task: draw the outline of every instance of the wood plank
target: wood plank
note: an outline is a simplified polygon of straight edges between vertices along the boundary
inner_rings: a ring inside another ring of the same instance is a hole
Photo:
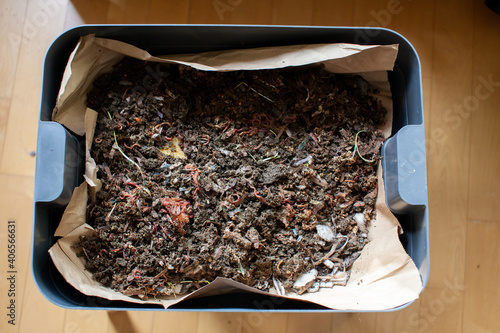
[[[64,330],[64,322],[66,310],[55,305],[46,300],[38,290],[34,282],[31,277],[27,279],[24,289],[24,296],[23,311],[19,319],[19,332],[67,332]]]
[[[51,42],[56,38],[61,31],[64,24],[66,6],[55,1],[47,5],[47,1],[35,0],[29,3],[26,14],[25,30],[31,31],[26,43],[21,45],[12,96],[2,156],[0,163],[0,172],[15,175],[34,175],[35,159],[31,154],[36,148],[36,140],[42,70],[44,55]]]
[[[198,319],[198,328],[196,332],[201,333],[239,332],[252,332],[252,330],[248,331],[247,324],[243,313],[231,313],[215,312],[211,313],[207,312],[200,312]]]
[[[435,29],[433,57],[432,95],[429,113],[431,127],[427,130],[431,135],[437,131],[442,133],[441,139],[433,145],[427,147],[429,202],[433,203],[430,209],[432,228],[430,236],[431,266],[433,271],[428,284],[433,287],[443,287],[446,280],[457,277],[463,284],[465,254],[467,194],[468,183],[463,174],[468,174],[469,164],[467,157],[470,148],[469,121],[462,121],[457,128],[451,127],[448,117],[454,105],[463,101],[463,97],[471,93],[472,67],[472,51],[470,47],[474,38],[470,27],[473,26],[473,18],[469,15],[473,10],[473,4],[466,1],[459,3],[449,1],[435,3]],[[449,11],[454,6],[455,10]],[[431,250],[435,246],[437,250]]]
[[[490,10],[482,3],[476,2],[475,16],[476,22],[474,29],[474,59],[473,93],[465,97],[462,103],[464,110],[464,115],[470,115],[471,127],[471,145],[470,162],[468,219],[494,220],[500,223],[500,166],[500,151],[497,146],[500,141],[500,133],[498,129],[500,122],[500,115],[498,107],[500,103],[500,65],[498,56],[500,52],[500,23],[499,16]]]
[[[498,328],[500,324],[500,318],[498,314],[500,311],[500,290],[497,277],[500,273],[500,258],[498,254],[500,251],[500,244],[497,239],[500,234],[500,224],[495,222],[485,221],[469,220],[467,228],[467,238],[466,275],[465,304],[464,308],[463,329],[464,332],[482,332],[493,331],[493,328]]]
[[[438,333],[445,332],[460,332],[462,328],[462,311],[465,297],[463,284],[456,278],[446,279],[442,286],[436,287],[427,287],[425,291],[422,295],[419,301],[420,305],[420,312],[411,313],[408,317],[409,332],[434,332]]]
[[[64,323],[63,325],[64,329],[63,332],[72,332],[76,333],[83,332],[81,333],[90,332],[104,332],[108,329],[109,321],[107,311],[77,310],[67,310],[65,313]]]
[[[10,303],[11,298],[15,301],[15,326],[8,324],[5,314],[0,322],[0,332],[15,332],[18,330],[22,316],[26,312],[25,305],[26,292],[25,287],[26,281],[31,279],[30,264],[30,257],[32,225],[33,177],[19,176],[13,176],[0,174],[0,184],[2,184],[2,191],[0,191],[0,222],[2,226],[0,230],[0,255],[3,260],[0,261],[0,267],[1,277],[0,281],[1,299],[1,303],[2,307],[7,307]],[[7,226],[9,221],[14,221],[15,229],[14,258],[14,262],[8,262],[9,254],[7,246],[9,244],[9,235]],[[6,280],[12,276],[14,278],[12,281]],[[11,281],[15,286],[11,289]],[[15,293],[9,296],[11,292]]]
[[[313,21],[313,25],[328,26],[350,26],[354,25],[354,20],[355,2],[347,0],[337,0],[333,1],[329,0],[317,0],[314,2]]]
[[[147,22],[151,24],[182,24],[186,23],[188,18],[189,13],[190,1],[160,0],[151,0],[149,8],[148,18]]]
[[[369,332],[373,331],[376,324],[377,314],[375,313],[336,313],[331,315],[331,332]],[[315,325],[312,322],[311,325]]]
[[[83,18],[83,13],[80,13],[78,9],[74,3],[70,2],[68,5],[67,11],[66,12],[66,16],[64,25],[64,29],[65,31],[73,27],[86,24],[84,17]]]
[[[108,311],[109,324],[106,333],[128,333],[151,332],[155,332],[152,330],[153,324],[153,317],[154,313],[151,311]]]
[[[430,119],[430,125],[427,129],[429,141],[427,146],[428,178],[428,187],[429,201],[432,205],[430,212],[431,231],[430,236],[431,262],[432,272],[426,289],[421,297],[421,306],[417,323],[412,322],[419,327],[419,331],[460,331],[462,327],[462,318],[464,311],[463,292],[461,288],[465,281],[466,229],[466,219],[468,199],[467,191],[468,181],[461,175],[468,174],[469,162],[466,157],[470,148],[470,122],[463,121],[454,128],[450,126],[449,115],[453,110],[454,105],[463,101],[463,97],[471,93],[472,69],[472,51],[470,47],[474,37],[471,31],[474,21],[470,14],[474,9],[472,3],[465,1],[458,3],[454,1],[444,1],[435,3],[434,12],[434,34],[433,41],[430,107],[427,114]],[[438,138],[434,138],[435,133],[442,133]]]
[[[142,24],[147,23],[147,17],[148,19],[150,1],[121,0],[114,0],[109,2],[106,20],[106,24]]]
[[[196,0],[191,0],[190,2],[189,13],[187,23],[194,24],[218,24],[227,23],[232,13],[235,9],[235,4],[239,4],[242,0],[228,1],[230,0],[216,0],[212,1]]]
[[[9,111],[11,100],[10,98],[0,98],[0,159],[1,159],[3,151],[4,144],[7,128],[8,119]]]
[[[152,332],[197,332],[199,322],[198,318],[200,314],[197,312],[157,312],[154,314]]]
[[[383,0],[375,0],[371,1],[367,0],[359,0],[355,1],[354,14],[354,25],[361,27],[380,27],[389,28],[390,20],[388,23],[379,16],[379,12],[387,10],[386,9],[388,2]]]
[[[311,329],[312,327],[319,332],[328,332],[332,330],[332,326],[331,315],[323,313],[292,313],[288,315],[287,326],[287,332],[294,333],[305,332]]]
[[[19,52],[22,44],[26,43],[29,35],[29,31],[24,31],[24,26],[27,4],[25,1],[5,0],[0,5],[0,31],[3,31],[0,35],[0,58],[2,60],[0,63],[0,99],[10,99],[12,91],[18,60]],[[0,108],[0,113],[3,111]]]
[[[65,22],[64,29],[65,30],[69,29],[78,25],[87,24],[102,24],[106,23],[107,14],[109,6],[110,1],[94,0],[72,0],[68,5]]]
[[[276,333],[287,332],[287,314],[283,313],[265,313],[261,312],[243,313],[211,313],[203,312],[199,314],[197,333],[209,333],[229,332]]]
[[[272,16],[273,6],[272,2],[268,0],[264,0],[246,1],[241,0],[239,1],[232,1],[233,9],[228,16],[227,23],[238,24],[270,24],[272,20]]]
[[[3,33],[0,36],[0,45],[3,45],[0,49],[0,141],[0,160],[2,156],[5,137],[7,128],[7,124],[13,89],[15,75],[18,62],[19,52],[22,44],[26,42],[26,38],[23,37],[24,33],[23,29],[24,25],[27,3],[22,1],[8,0],[10,1],[3,1],[0,5],[0,29]]]
[[[313,21],[313,7],[310,1],[306,0],[273,0],[272,20],[272,24],[279,25],[312,25]]]
[[[243,316],[243,320],[241,324],[241,332],[270,333],[278,333],[293,332],[293,329],[289,327],[289,318],[295,314],[277,313],[253,312],[251,313],[245,313]],[[199,331],[200,333],[203,331]]]
[[[375,329],[372,330],[375,332],[397,332],[414,333],[421,332],[418,325],[412,325],[412,319],[417,316],[420,312],[422,300],[418,300],[413,303],[407,307],[401,310],[396,311],[387,313],[376,313],[376,324],[374,325]]]

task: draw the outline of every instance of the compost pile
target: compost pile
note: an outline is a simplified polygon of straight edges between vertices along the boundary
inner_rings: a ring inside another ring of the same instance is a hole
[[[224,72],[205,72],[182,66],[151,63],[126,58],[110,72],[98,77],[87,97],[87,106],[99,112],[91,153],[98,167],[102,188],[89,196],[87,221],[95,230],[95,236],[82,238],[78,250],[95,280],[108,287],[128,295],[142,298],[184,294],[195,290],[219,277],[226,277],[262,290],[274,287],[280,295],[291,288],[300,294],[347,283],[350,268],[367,241],[367,224],[375,215],[374,207],[377,194],[377,168],[383,137],[379,130],[386,112],[373,96],[374,92],[361,77],[331,74],[318,65],[274,70]]]

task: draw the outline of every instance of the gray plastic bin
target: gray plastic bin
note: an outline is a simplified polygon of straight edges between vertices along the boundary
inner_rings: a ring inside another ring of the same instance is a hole
[[[35,282],[44,296],[58,306],[74,309],[131,310],[164,309],[160,306],[135,304],[85,296],[68,284],[60,274],[51,261],[48,250],[57,241],[53,235],[74,188],[83,181],[84,161],[84,139],[75,135],[59,124],[51,121],[51,115],[68,58],[81,36],[93,33],[98,37],[120,40],[144,49],[154,55],[200,52],[227,49],[318,43],[399,44],[399,51],[394,70],[389,73],[394,105],[393,132],[382,148],[384,176],[387,203],[400,222],[405,231],[400,240],[418,268],[424,287],[428,281],[429,271],[429,241],[425,143],[420,65],[418,57],[413,47],[404,37],[393,31],[379,28],[282,26],[186,25],[93,25],[73,28],[59,36],[52,44],[47,52],[44,63],[37,151],[34,203],[32,269]],[[279,299],[271,296],[238,293],[230,295],[208,297],[186,301],[174,306],[171,310],[196,311],[292,311],[337,312],[311,303]]]

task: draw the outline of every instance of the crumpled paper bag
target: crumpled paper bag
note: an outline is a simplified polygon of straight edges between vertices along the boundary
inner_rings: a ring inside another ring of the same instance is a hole
[[[134,46],[121,42],[88,35],[81,38],[70,58],[64,74],[56,106],[53,112],[53,120],[62,124],[77,134],[86,136],[86,159],[85,182],[75,189],[55,234],[61,237],[49,251],[55,265],[67,282],[86,295],[138,303],[162,304],[165,308],[187,299],[234,292],[267,293],[226,278],[218,278],[209,284],[186,296],[160,298],[146,301],[124,295],[101,285],[92,279],[92,274],[85,270],[83,258],[78,257],[74,248],[82,235],[90,235],[95,232],[85,221],[88,196],[99,190],[101,184],[96,175],[97,169],[90,153],[97,116],[97,112],[86,108],[86,94],[91,88],[93,80],[102,73],[112,70],[112,66],[127,56],[149,61],[181,64],[208,71],[223,71],[269,69],[320,63],[328,70],[335,73],[358,73],[381,92],[377,96],[388,111],[386,124],[381,128],[386,138],[390,135],[392,120],[392,100],[386,71],[393,69],[398,49],[397,45],[381,45],[328,44],[298,45],[209,52],[196,54],[176,55],[156,57]],[[380,164],[378,170],[378,194],[376,206],[376,218],[370,222],[368,237],[370,241],[352,267],[350,280],[345,287],[322,288],[319,292],[300,295],[290,291],[284,296],[278,296],[272,288],[270,293],[278,297],[284,297],[316,303],[332,309],[347,310],[383,310],[393,308],[417,299],[422,289],[422,284],[418,270],[399,240],[401,227],[386,205],[382,177]]]

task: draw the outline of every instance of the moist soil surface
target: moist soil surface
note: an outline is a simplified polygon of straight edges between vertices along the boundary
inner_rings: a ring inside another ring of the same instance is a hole
[[[90,190],[87,221],[96,231],[95,236],[81,239],[78,250],[96,281],[126,295],[147,298],[188,293],[211,282],[217,277],[226,277],[262,290],[276,289],[279,294],[291,288],[300,293],[345,284],[349,277],[349,269],[367,241],[367,225],[375,214],[374,207],[377,194],[377,167],[383,138],[379,129],[384,121],[385,111],[374,97],[372,88],[359,76],[343,76],[327,72],[320,65],[262,71],[206,72],[183,66],[151,63],[126,58],[109,72],[96,79],[86,104],[99,113],[91,153],[97,165],[102,187],[98,192]]]

